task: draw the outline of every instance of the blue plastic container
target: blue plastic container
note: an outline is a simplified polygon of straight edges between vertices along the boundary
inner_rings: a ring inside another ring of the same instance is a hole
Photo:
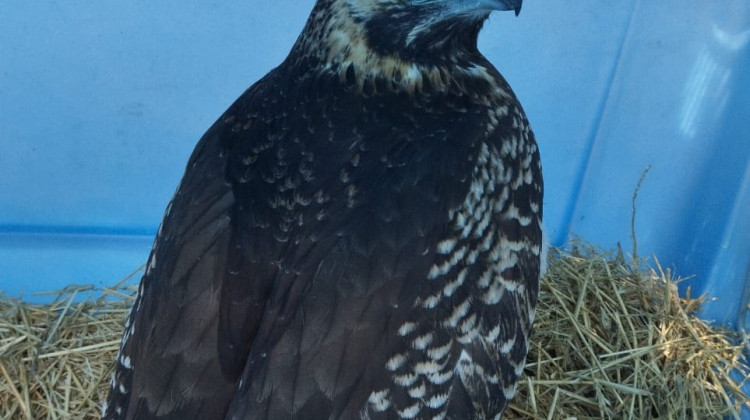
[[[283,59],[301,28],[312,3],[286,0],[277,2],[241,1],[224,3],[168,1],[160,4],[83,1],[0,3],[0,148],[0,289],[11,295],[61,287],[69,283],[112,283],[144,261],[163,210],[177,184],[191,149],[202,133],[244,89]],[[640,175],[651,166],[638,200],[637,236],[641,255],[657,254],[662,265],[694,278],[682,284],[721,299],[720,305],[707,305],[707,318],[734,325],[750,262],[750,144],[750,2],[735,0],[716,5],[697,1],[632,2],[614,5],[591,1],[559,2],[527,2],[520,19],[506,13],[493,15],[482,37],[481,48],[510,80],[529,114],[543,152],[547,188],[546,225],[553,244],[562,244],[573,234],[608,248],[620,243],[630,250],[631,199]]]
[[[122,2],[69,0],[0,3],[0,289],[12,296],[63,287],[70,283],[112,284],[139,266],[147,256],[155,232],[193,146],[207,128],[241,92],[285,57],[302,26],[314,0],[282,0]],[[651,167],[638,196],[636,229],[640,256],[657,255],[662,266],[690,278],[680,286],[696,295],[706,292],[719,299],[705,306],[705,318],[734,326],[745,322],[737,317],[750,283],[750,3],[746,0],[705,1],[683,0],[608,2],[588,0],[527,1],[519,18],[510,13],[494,13],[482,34],[481,49],[510,81],[529,115],[542,150],[546,182],[545,223],[553,244],[562,245],[574,234],[608,249],[620,243],[627,252],[632,248],[631,226],[632,198],[642,172]]]

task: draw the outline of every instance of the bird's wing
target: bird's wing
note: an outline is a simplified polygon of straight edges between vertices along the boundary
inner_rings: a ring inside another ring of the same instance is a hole
[[[284,265],[277,273],[265,316],[226,419],[297,419],[358,418],[370,393],[376,388],[386,386],[390,378],[384,370],[389,355],[400,343],[400,338],[396,332],[405,320],[415,296],[419,294],[433,255],[427,244],[433,241],[439,231],[420,232],[416,227],[419,223],[406,227],[408,217],[383,220],[390,211],[381,207],[381,213],[368,223],[346,226],[320,232],[313,247],[297,246],[284,259]],[[426,207],[425,213],[433,211]]]
[[[232,220],[236,202],[231,184],[226,179],[227,152],[226,143],[231,137],[231,125],[220,119],[202,138],[192,155],[181,183],[167,210],[148,261],[148,265],[126,327],[108,401],[104,411],[104,418],[151,419],[199,419],[220,418],[226,410],[245,360],[266,301],[266,287],[264,281],[272,278],[274,268],[266,263],[255,264],[265,257],[260,253],[251,261],[241,249],[244,238],[233,233]]]
[[[315,419],[464,418],[472,412],[475,419],[500,414],[513,393],[524,362],[539,280],[541,186],[536,145],[520,108],[513,107],[486,142],[472,127],[462,127],[442,138],[431,137],[432,143],[454,139],[454,144],[475,145],[475,152],[457,151],[457,162],[472,161],[473,169],[454,173],[472,175],[447,187],[448,178],[437,180],[428,172],[443,171],[438,166],[405,164],[403,173],[395,169],[368,178],[381,186],[356,184],[365,192],[381,191],[377,199],[362,208],[338,213],[336,226],[312,223],[316,230],[305,233],[304,223],[299,229],[296,242],[282,258],[264,318],[226,419]],[[385,159],[407,163],[423,159],[437,165],[438,155],[430,155],[429,148],[410,152],[413,142],[394,142],[400,149]],[[315,235],[314,245],[305,240]]]

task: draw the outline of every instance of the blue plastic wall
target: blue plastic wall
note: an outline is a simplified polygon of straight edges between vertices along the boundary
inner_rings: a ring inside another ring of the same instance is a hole
[[[127,275],[145,260],[161,216],[181,176],[187,157],[201,134],[243,90],[284,58],[302,26],[313,0],[175,1],[0,1],[0,289],[13,296],[62,287],[70,283],[108,285]],[[639,255],[657,255],[662,266],[692,278],[682,284],[696,295],[706,291],[721,300],[707,305],[705,317],[734,326],[746,286],[750,256],[750,7],[748,0],[701,1],[679,0],[607,2],[588,0],[527,0],[519,18],[507,13],[493,15],[483,33],[480,47],[508,78],[526,108],[542,149],[546,181],[545,223],[552,242],[560,246],[574,234],[608,249],[620,243],[630,252],[632,197],[641,174],[651,166],[637,200],[637,234]]]

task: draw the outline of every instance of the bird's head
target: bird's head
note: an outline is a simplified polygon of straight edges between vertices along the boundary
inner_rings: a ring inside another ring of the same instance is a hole
[[[382,55],[396,55],[405,60],[428,61],[432,58],[439,59],[448,54],[454,53],[453,49],[475,49],[477,35],[483,23],[493,10],[511,10],[519,14],[523,0],[318,0],[306,32],[317,30],[319,35],[333,36],[332,42],[340,41],[334,37],[344,37],[346,42],[362,41],[368,49]]]
[[[511,10],[518,14],[523,0],[318,0],[297,45],[299,56],[314,56],[326,66],[340,69],[353,67],[359,79],[364,73],[390,75],[396,75],[396,80],[408,76],[418,70],[423,75],[447,64],[469,67],[481,57],[476,46],[479,31],[490,13],[495,10]]]
[[[350,12],[357,22],[362,25],[370,47],[383,54],[397,53],[418,60],[423,60],[453,52],[454,48],[475,48],[477,35],[483,22],[493,10],[514,10],[517,15],[520,11],[522,0],[345,0]]]

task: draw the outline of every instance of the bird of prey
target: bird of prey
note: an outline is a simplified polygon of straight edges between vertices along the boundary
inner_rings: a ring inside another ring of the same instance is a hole
[[[541,225],[543,185],[538,148],[521,105],[502,76],[477,49],[477,35],[492,10],[520,10],[522,0],[317,0],[305,27],[286,59],[240,96],[198,142],[157,235],[124,334],[103,413],[104,419],[499,419],[515,393],[527,353],[537,299],[543,250]]]

